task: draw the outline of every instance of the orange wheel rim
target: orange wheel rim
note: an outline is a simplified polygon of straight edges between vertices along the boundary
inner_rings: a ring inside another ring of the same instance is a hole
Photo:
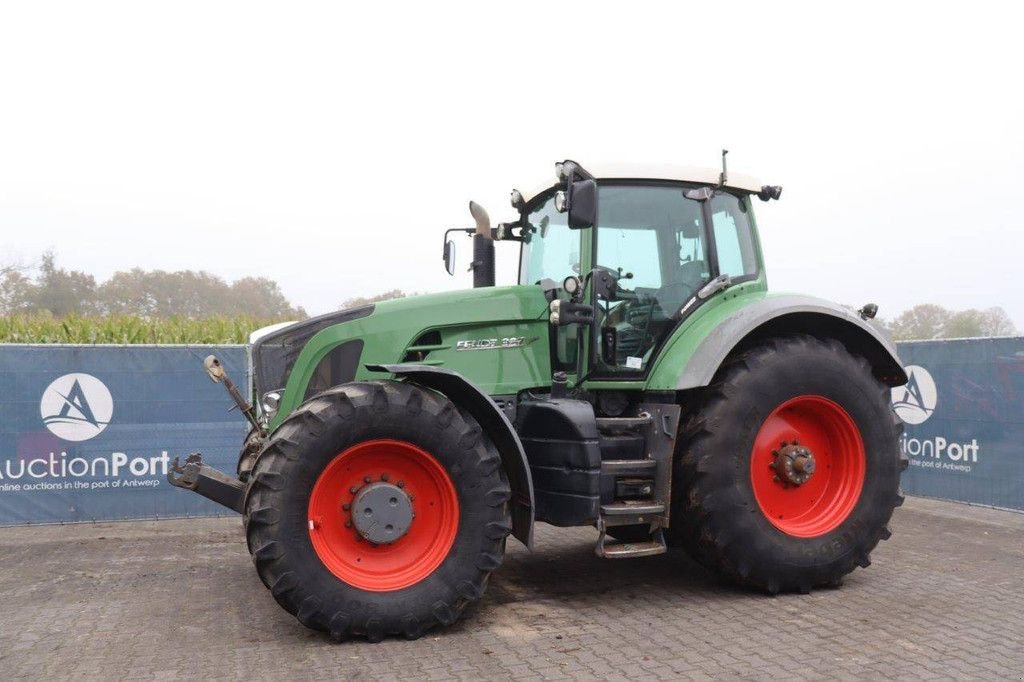
[[[309,534],[314,550],[326,568],[341,581],[359,589],[382,592],[402,589],[418,583],[435,571],[448,554],[454,542],[459,522],[459,504],[455,488],[445,468],[428,452],[408,442],[377,438],[354,445],[337,455],[321,473],[313,488],[309,503]],[[371,498],[390,502],[411,514],[397,523],[399,538],[381,540],[374,535],[382,532],[378,526],[366,526],[373,504]],[[368,540],[364,533],[378,542]]]
[[[817,537],[834,530],[847,519],[859,500],[865,479],[866,461],[864,445],[856,424],[846,411],[836,403],[822,396],[802,395],[785,402],[774,409],[761,426],[754,441],[750,472],[753,490],[759,508],[768,521],[784,533],[797,537]]]

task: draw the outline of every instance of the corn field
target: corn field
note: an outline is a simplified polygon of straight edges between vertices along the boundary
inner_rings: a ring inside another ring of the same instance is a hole
[[[202,318],[174,317],[149,319],[137,316],[114,316],[92,317],[70,316],[58,318],[48,315],[25,314],[0,316],[0,343],[75,344],[222,344],[247,343],[250,332],[281,320],[255,318],[246,316],[222,316]]]

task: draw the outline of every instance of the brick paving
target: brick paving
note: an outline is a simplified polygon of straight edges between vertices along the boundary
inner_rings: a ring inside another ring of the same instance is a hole
[[[539,527],[537,549],[532,554],[513,542],[482,603],[467,611],[455,627],[432,632],[420,640],[335,644],[301,626],[277,606],[256,576],[246,552],[238,518],[0,529],[0,679],[176,679],[186,677],[241,679],[475,680],[484,679],[806,679],[1023,679],[1024,662],[1024,515],[910,498],[893,520],[894,536],[873,554],[874,566],[850,575],[841,589],[772,597],[724,586],[678,552],[647,559],[604,561],[593,556],[594,530]]]

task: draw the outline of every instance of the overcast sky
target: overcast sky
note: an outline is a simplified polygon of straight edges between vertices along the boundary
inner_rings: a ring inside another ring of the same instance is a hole
[[[30,261],[52,247],[63,265],[105,277],[125,268],[204,269],[230,279],[253,274],[275,278],[290,299],[313,313],[328,311],[347,298],[392,289],[431,291],[470,286],[468,274],[447,277],[440,260],[443,229],[471,225],[466,202],[475,198],[498,220],[512,218],[507,192],[553,180],[553,162],[564,158],[716,165],[721,147],[730,149],[730,168],[785,187],[782,202],[756,203],[771,288],[812,293],[847,303],[879,302],[883,318],[923,301],[954,308],[1003,306],[1024,331],[1024,243],[1021,199],[1024,180],[1024,42],[1017,3],[807,3],[798,9],[779,2],[673,4],[642,10],[643,3],[473,3],[457,7],[425,2],[403,8],[377,3],[84,3],[5,3],[0,10],[0,258]],[[499,281],[514,281],[515,246],[501,243]]]

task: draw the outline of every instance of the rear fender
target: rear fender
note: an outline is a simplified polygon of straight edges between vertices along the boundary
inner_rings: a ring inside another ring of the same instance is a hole
[[[824,338],[836,338],[852,352],[864,356],[871,365],[875,376],[888,385],[897,386],[906,383],[907,377],[897,354],[895,344],[883,332],[854,313],[834,303],[813,297],[798,295],[759,296],[721,320],[696,344],[680,344],[681,350],[674,353],[672,345],[666,349],[666,357],[658,359],[658,365],[676,368],[673,373],[661,372],[652,373],[652,379],[658,378],[647,390],[687,390],[709,385],[725,360],[733,353],[756,344],[760,340],[774,336],[802,333]]]
[[[449,369],[426,365],[406,364],[391,364],[387,365],[367,365],[368,370],[392,373],[402,379],[439,392],[470,413],[497,448],[512,491],[511,511],[512,519],[512,535],[532,550],[532,535],[534,516],[534,495],[531,474],[522,444],[513,426],[505,414],[487,395],[459,373]]]

